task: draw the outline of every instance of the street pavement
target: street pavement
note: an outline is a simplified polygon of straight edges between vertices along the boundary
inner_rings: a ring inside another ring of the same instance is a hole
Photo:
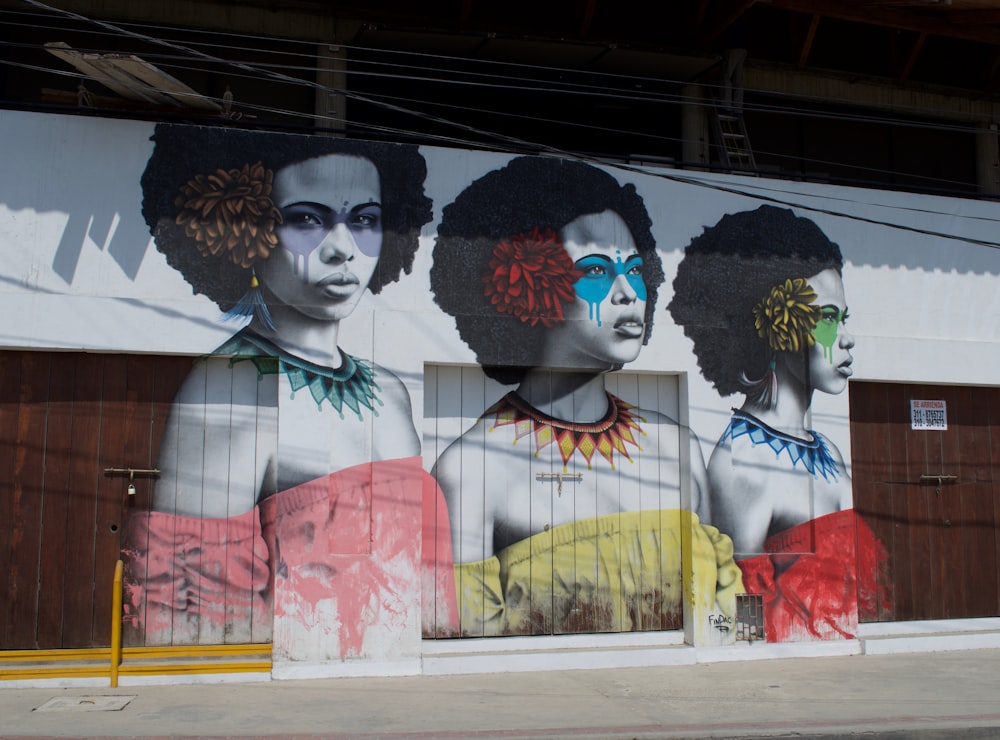
[[[1000,738],[1000,649],[762,660],[643,668],[372,678],[349,678],[106,688],[0,688],[0,737],[173,737],[351,738],[396,740],[432,738],[578,738],[740,738],[759,737]],[[101,706],[117,701],[125,707],[115,710]]]

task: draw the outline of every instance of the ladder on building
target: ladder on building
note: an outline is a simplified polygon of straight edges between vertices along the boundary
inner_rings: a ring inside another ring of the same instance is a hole
[[[753,154],[742,115],[717,109],[713,113],[713,126],[721,163],[725,167],[744,170],[755,171],[756,166]]]

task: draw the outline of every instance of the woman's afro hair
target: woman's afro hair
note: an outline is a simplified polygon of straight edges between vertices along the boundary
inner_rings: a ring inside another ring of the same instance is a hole
[[[842,272],[843,261],[840,249],[809,219],[796,216],[791,210],[765,205],[754,210],[725,215],[715,226],[708,227],[688,245],[673,283],[674,295],[667,309],[692,341],[701,373],[723,397],[746,390],[740,375],[752,379],[763,377],[772,356],[768,343],[759,337],[754,324],[753,307],[769,294],[770,289],[789,278],[809,278],[826,269]]]
[[[198,127],[158,124],[153,135],[154,149],[142,176],[143,214],[157,247],[166,257],[169,264],[181,273],[196,293],[204,294],[226,311],[232,308],[250,287],[251,269],[233,263],[226,253],[203,256],[176,220],[179,208],[175,201],[186,183],[198,175],[209,175],[219,170],[237,169],[260,162],[274,173],[289,165],[325,155],[336,154],[364,157],[373,163],[379,173],[383,214],[383,243],[378,265],[368,287],[374,293],[411,271],[421,228],[432,219],[431,200],[423,193],[426,165],[416,146],[365,141],[331,136],[287,135],[218,127]]]
[[[513,159],[503,167],[483,175],[461,192],[454,202],[444,208],[433,254],[431,285],[437,304],[455,319],[460,336],[475,353],[488,376],[507,383],[517,382],[528,368],[538,365],[547,329],[541,324],[532,326],[515,317],[499,313],[485,296],[483,280],[497,244],[518,234],[546,228],[558,232],[578,217],[610,210],[618,214],[627,225],[644,262],[644,280],[647,290],[645,342],[650,335],[659,287],[666,279],[651,231],[651,220],[642,199],[631,184],[622,185],[609,173],[583,162],[547,157],[526,156]]]

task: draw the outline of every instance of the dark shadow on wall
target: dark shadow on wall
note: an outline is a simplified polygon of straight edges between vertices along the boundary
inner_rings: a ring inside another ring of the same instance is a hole
[[[153,127],[130,122],[114,122],[97,119],[82,121],[71,118],[8,111],[0,113],[0,136],[5,143],[4,168],[0,177],[0,203],[14,211],[30,210],[39,213],[63,212],[69,217],[60,239],[52,264],[52,270],[68,284],[72,284],[88,238],[112,257],[127,277],[134,281],[152,242],[141,212],[141,192],[139,180],[151,147],[148,140]],[[108,125],[119,130],[107,132]]]
[[[105,249],[129,278],[134,281],[151,242],[147,227],[140,214],[119,214],[105,205],[95,203],[70,213],[52,264],[53,270],[68,284],[72,283],[87,237]],[[116,214],[126,216],[114,223]]]

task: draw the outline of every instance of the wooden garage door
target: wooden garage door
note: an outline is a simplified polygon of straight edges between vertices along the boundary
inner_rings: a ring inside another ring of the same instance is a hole
[[[137,496],[127,496],[128,477],[105,474],[108,467],[154,468],[165,417],[176,389],[191,366],[191,358],[36,352],[0,352],[0,649],[51,649],[107,646],[110,633],[111,585],[129,507],[147,507],[153,478],[136,477]]]
[[[957,618],[1000,615],[1000,571],[997,566],[1000,549],[1000,495],[998,475],[1000,468],[1000,388],[988,388],[851,382],[850,409],[855,510],[870,524],[886,549],[888,558],[880,578],[888,597],[873,621]],[[913,429],[911,422],[911,400],[945,401],[947,430]]]
[[[680,598],[663,597],[644,595],[646,608],[634,607],[625,615],[608,616],[581,599],[583,606],[572,610],[573,619],[560,620],[551,616],[558,612],[559,591],[592,589],[600,596],[626,594],[625,582],[651,593],[663,583],[680,584],[680,549],[656,512],[680,509],[680,493],[665,484],[661,487],[656,476],[639,476],[637,472],[643,466],[659,472],[659,448],[652,433],[632,450],[636,462],[623,464],[621,454],[616,458],[619,465],[608,490],[625,498],[624,490],[639,491],[651,521],[665,528],[655,536],[661,554],[654,556],[652,548],[637,554],[635,542],[618,533],[602,538],[616,543],[617,555],[606,559],[612,565],[606,572],[596,566],[592,550],[576,541],[556,557],[543,548],[532,550],[526,569],[532,572],[532,589],[520,598],[532,604],[532,618],[506,634],[534,634],[606,632],[633,630],[676,630],[684,627]],[[424,379],[424,425],[423,451],[426,468],[432,470],[441,454],[467,431],[488,408],[514,388],[494,382],[478,367],[426,367]],[[523,480],[533,492],[530,514],[545,519],[563,496],[568,501],[597,501],[598,478],[578,455],[565,464],[552,445],[537,455],[537,442],[528,436],[508,454],[535,458],[529,475]],[[612,373],[605,376],[605,389],[637,409],[657,412],[676,419],[679,413],[679,393],[677,376]],[[462,465],[483,473],[504,466],[486,464],[490,454],[483,438],[472,436],[461,441]],[[463,610],[460,630],[463,636],[483,636],[487,628],[480,622]],[[432,611],[425,610],[424,637],[441,636]],[[577,523],[594,519],[594,510],[573,504]],[[459,548],[452,552],[456,562],[473,562],[482,558],[481,552],[465,558]],[[485,495],[483,486],[461,491],[462,498]],[[608,466],[608,461],[594,455],[593,467]],[[667,571],[664,563],[677,563],[677,572]],[[451,538],[452,532],[437,531],[435,536]],[[460,594],[464,592],[460,575],[456,588]],[[670,454],[675,466],[681,451]],[[462,526],[453,518],[451,527]],[[635,453],[642,448],[642,459]]]

